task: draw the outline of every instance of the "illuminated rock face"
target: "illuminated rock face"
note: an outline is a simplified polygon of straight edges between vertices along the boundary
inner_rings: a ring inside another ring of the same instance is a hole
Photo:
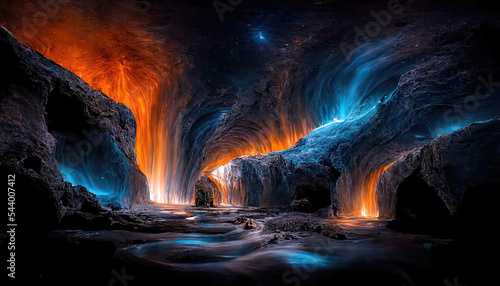
[[[195,189],[195,205],[203,207],[214,207],[214,195],[218,195],[219,191],[216,184],[203,174],[200,179],[196,182]]]
[[[416,31],[410,27],[395,29],[384,41],[392,44],[388,46],[373,44],[369,50],[363,45],[352,55],[351,64],[339,60],[338,65],[334,65],[335,55],[326,60],[309,63],[317,68],[315,72],[307,73],[311,79],[308,97],[313,103],[313,116],[324,125],[311,132],[290,149],[264,156],[252,156],[239,158],[212,173],[224,188],[224,193],[239,197],[259,197],[261,204],[267,204],[268,200],[262,200],[262,193],[282,193],[288,204],[297,198],[298,179],[303,179],[311,194],[325,188],[330,188],[330,200],[336,211],[348,215],[372,217],[377,216],[392,217],[396,215],[395,194],[399,181],[392,182],[388,186],[392,193],[391,198],[377,191],[380,177],[386,178],[393,167],[407,156],[414,156],[413,151],[441,136],[463,136],[463,140],[471,142],[481,139],[481,131],[473,134],[462,131],[457,135],[453,132],[477,122],[482,122],[498,118],[500,88],[497,82],[500,69],[497,64],[498,52],[489,40],[500,31],[487,24],[473,23],[465,25],[459,21],[448,22],[446,30],[434,29]],[[450,180],[440,173],[445,172],[446,164],[442,165],[439,158],[454,148],[450,143],[428,158],[428,164],[440,170],[433,173],[434,186],[448,185]],[[467,183],[457,177],[447,191],[456,192],[453,203],[449,202],[449,196],[439,193],[437,200],[445,206],[444,210],[450,215],[460,202],[461,194],[467,187]],[[472,171],[467,177],[476,179],[475,184],[492,182],[492,176],[475,176]],[[478,152],[485,156],[497,156],[495,149],[498,144],[495,140],[490,147]],[[465,155],[456,154],[463,166],[476,162]],[[496,170],[495,163],[485,163],[485,168],[492,172]],[[322,176],[328,178],[322,186],[317,186],[316,180]],[[280,157],[278,169],[271,164],[276,157]],[[412,41],[417,41],[423,48],[415,48]],[[255,183],[235,183],[250,180]],[[279,170],[276,175],[268,170]],[[495,139],[499,135],[490,132]],[[273,185],[280,182],[279,187]]]
[[[488,122],[473,124],[460,130],[436,139],[425,145],[410,152],[402,159],[381,176],[377,191],[381,214],[385,217],[400,217],[405,223],[425,224],[432,227],[432,223],[439,225],[448,216],[456,214],[462,203],[464,196],[470,188],[474,189],[483,184],[499,184],[500,166],[496,163],[500,158],[499,146],[500,138],[494,135],[500,130],[500,120],[493,120]]]
[[[102,208],[97,201],[97,197],[81,187],[76,188],[63,181],[63,175],[67,181],[70,175],[76,184],[86,185],[85,179],[92,179],[93,184],[105,187],[102,192],[95,192],[103,204],[125,207],[135,203],[145,203],[149,200],[147,179],[137,167],[134,147],[136,126],[133,115],[127,107],[112,100],[105,95],[92,89],[88,85],[75,75],[18,43],[3,27],[0,33],[3,78],[0,86],[2,96],[1,111],[2,115],[1,142],[1,163],[2,171],[15,173],[24,186],[22,196],[32,204],[34,209],[48,208],[52,211],[41,211],[46,215],[51,216],[47,221],[58,220],[66,210],[97,209]],[[77,178],[78,174],[85,178]]]

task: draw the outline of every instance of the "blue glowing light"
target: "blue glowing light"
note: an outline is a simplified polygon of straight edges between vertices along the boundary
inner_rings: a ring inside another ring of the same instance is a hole
[[[101,140],[83,140],[76,144],[69,145],[64,149],[58,146],[56,153],[56,158],[60,171],[63,176],[64,180],[76,185],[84,186],[87,190],[97,195],[100,199],[120,201],[126,190],[128,182],[128,176],[130,171],[127,163],[127,159],[116,143],[109,139],[105,139],[104,136],[94,136]],[[87,150],[81,151],[82,142],[86,142]]]
[[[174,244],[191,245],[203,245],[211,242],[205,240],[199,239],[190,238],[186,238],[184,239],[176,240],[169,243],[170,244]]]
[[[262,32],[260,32],[259,31],[258,36],[260,40],[265,40],[265,38]]]
[[[449,125],[450,126],[446,126],[438,127],[433,130],[432,131],[432,137],[439,137],[450,133],[460,129],[462,128],[461,126]]]
[[[196,223],[197,226],[214,226],[214,224],[212,223]]]
[[[330,123],[345,120],[354,120],[370,117],[375,114],[379,105],[387,102],[396,91],[399,77],[407,71],[412,65],[404,64],[398,59],[391,42],[371,43],[358,47],[349,59],[331,57],[326,59],[320,66],[317,74],[312,78],[306,91],[311,99],[310,104],[315,110],[315,115],[320,126]]]
[[[448,122],[436,121],[429,123],[428,124],[428,128],[430,135],[431,138],[435,138],[443,136],[458,130],[475,122],[472,118],[469,118],[469,120],[463,120],[460,122],[456,122],[452,123]]]
[[[287,262],[288,263],[292,265],[299,265],[309,267],[325,266],[328,265],[328,261],[322,256],[318,254],[308,253],[309,252],[289,251],[285,251],[281,253]]]
[[[61,165],[59,167],[65,181],[72,183],[72,185],[80,185],[85,187],[89,191],[99,196],[104,195],[108,195],[112,193],[112,189],[106,184],[103,177],[95,177],[89,178],[85,172],[82,172],[77,169],[71,168]]]

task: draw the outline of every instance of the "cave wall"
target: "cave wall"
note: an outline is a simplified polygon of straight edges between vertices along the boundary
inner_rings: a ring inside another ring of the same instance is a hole
[[[493,184],[499,182],[500,167],[498,163],[500,159],[499,155],[499,120],[494,120],[489,122],[473,124],[464,128],[434,140],[429,143],[410,152],[402,159],[395,163],[393,167],[384,172],[377,187],[378,198],[382,217],[398,217],[397,212],[403,211],[397,207],[398,201],[398,196],[411,196],[419,192],[419,188],[414,187],[406,181],[421,182],[422,189],[429,188],[442,203],[449,215],[455,215],[468,188],[483,184]],[[428,211],[432,214],[433,209],[429,206]],[[426,204],[425,200],[422,205]]]
[[[75,75],[17,42],[3,26],[0,30],[0,55],[2,59],[1,98],[0,111],[1,115],[0,167],[3,173],[14,173],[23,187],[18,189],[26,209],[32,206],[32,211],[37,211],[48,218],[45,223],[55,223],[68,212],[84,209],[95,211],[103,210],[100,203],[123,207],[149,202],[147,179],[137,166],[134,148],[136,127],[134,117],[128,108],[121,104],[115,102],[100,92],[95,91]],[[81,173],[86,172],[96,180],[105,178],[109,193],[99,199],[87,189],[67,183],[69,172]]]

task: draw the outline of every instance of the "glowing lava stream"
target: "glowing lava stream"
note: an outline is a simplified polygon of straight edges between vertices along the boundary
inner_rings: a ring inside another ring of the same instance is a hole
[[[383,172],[390,168],[396,161],[388,165],[383,167],[375,170],[369,173],[366,177],[362,179],[360,189],[356,190],[361,196],[360,208],[354,210],[354,214],[358,216],[369,218],[375,218],[379,216],[377,197],[376,193],[376,189],[379,179]]]
[[[346,184],[346,177],[338,182],[338,191],[341,198],[344,213],[351,216],[370,218],[377,218],[379,215],[378,201],[376,191],[380,176],[397,162],[406,156],[407,152],[405,154],[390,164],[374,170],[369,173],[365,176],[359,174],[361,173],[354,172],[350,174],[351,184]]]

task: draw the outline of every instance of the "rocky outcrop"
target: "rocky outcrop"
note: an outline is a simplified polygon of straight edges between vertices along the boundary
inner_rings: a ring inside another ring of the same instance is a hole
[[[500,148],[500,120],[493,120],[485,123],[477,123],[436,139],[425,145],[410,152],[381,175],[377,189],[378,199],[381,216],[398,218],[405,227],[414,230],[437,230],[449,224],[451,217],[455,215],[462,204],[466,193],[474,191],[478,185],[500,183]]]
[[[205,175],[202,175],[195,185],[195,205],[203,207],[214,207],[214,197],[213,199],[214,194],[219,193],[219,191],[216,184],[212,181]]]
[[[64,180],[70,179],[79,182],[86,180],[91,181],[99,178],[102,182],[93,185],[97,194],[101,186],[107,186],[102,200],[125,207],[138,203],[148,202],[148,190],[147,179],[137,166],[134,148],[136,127],[134,117],[128,108],[112,100],[102,93],[92,89],[78,77],[37,53],[19,44],[6,29],[0,28],[0,51],[2,76],[0,82],[0,168],[2,173],[15,174],[17,185],[17,194],[26,208],[47,217],[42,222],[56,223],[69,211],[85,210],[98,211],[102,210],[95,196],[82,187],[74,186]],[[71,177],[75,174],[80,174],[81,178]]]
[[[97,213],[105,211],[97,196],[86,189],[82,186],[78,185],[71,187],[67,188],[62,197],[61,202],[67,211],[73,212],[78,211],[92,213]]]
[[[347,231],[343,228],[324,221],[316,217],[301,216],[299,215],[291,214],[284,217],[274,218],[266,221],[264,229],[265,231],[276,232],[280,234],[276,236],[275,235],[275,239],[280,238],[286,233],[279,233],[282,232],[288,232],[292,233],[297,232],[312,232],[317,233],[330,238],[337,239],[345,239],[347,236]]]
[[[216,189],[217,192],[225,192],[229,203],[242,205],[257,206],[284,206],[297,211],[313,213],[320,209],[332,205],[332,197],[331,193],[339,174],[335,169],[320,162],[303,162],[297,163],[278,153],[273,153],[266,156],[258,155],[241,157],[233,160],[215,175],[221,186],[225,190]],[[201,194],[199,199],[204,200]],[[198,181],[202,182],[203,178]]]

